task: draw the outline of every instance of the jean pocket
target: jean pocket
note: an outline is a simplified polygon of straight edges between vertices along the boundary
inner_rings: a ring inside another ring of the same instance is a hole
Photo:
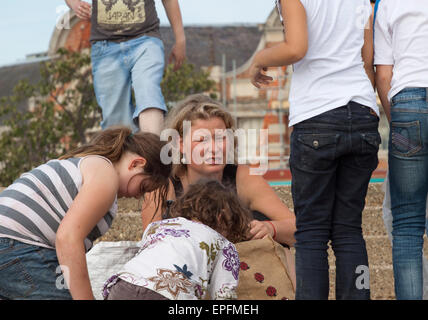
[[[360,133],[361,143],[361,153],[355,156],[355,160],[360,167],[375,169],[378,164],[378,156],[379,147],[381,143],[381,138],[379,132],[374,132],[370,133]]]
[[[0,266],[0,295],[10,299],[24,298],[31,294],[36,288],[36,287],[30,275],[29,275],[20,261],[18,257],[6,263],[1,265]]]
[[[0,255],[3,254],[4,254],[14,249],[12,243],[14,241],[8,238],[0,238]]]
[[[391,122],[391,142],[390,153],[400,156],[406,156],[408,157],[414,155],[422,149],[422,145],[420,131],[420,121],[414,121],[410,122]]]
[[[57,252],[53,249],[49,249],[40,247],[35,251],[40,259],[41,263],[46,266],[46,269],[49,269],[52,273],[53,276],[56,277],[60,274],[61,274],[61,271],[58,259],[56,253]]]
[[[381,143],[381,138],[379,132],[374,132],[376,133],[363,133],[362,132],[361,137],[363,141],[362,147],[362,151],[364,154],[369,153],[377,153],[379,149],[379,147]]]
[[[336,148],[339,137],[339,134],[296,134],[292,152],[293,155],[292,160],[297,167],[303,166],[308,169],[323,170],[327,169],[332,166],[332,161],[334,161],[336,156]]]
[[[98,41],[93,43],[92,42],[91,49],[91,58],[99,57],[100,56],[104,53],[106,45],[106,41]]]

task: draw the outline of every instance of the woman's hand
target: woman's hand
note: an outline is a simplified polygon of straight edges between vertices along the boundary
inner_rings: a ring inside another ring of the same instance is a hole
[[[255,87],[260,88],[262,84],[264,85],[268,85],[273,79],[272,77],[268,76],[263,73],[267,71],[267,68],[262,68],[253,63],[250,67],[249,71],[250,77],[251,82]]]
[[[251,240],[257,239],[261,239],[269,235],[273,238],[274,236],[275,231],[274,231],[272,226],[270,223],[263,221],[253,220],[250,224],[251,229],[250,230],[250,234]]]
[[[238,194],[241,200],[251,210],[260,212],[274,224],[276,231],[275,240],[280,243],[284,243],[292,246],[295,242],[294,234],[296,230],[295,223],[295,216],[282,201],[277,194],[262,176],[250,174],[250,168],[245,165],[238,165],[236,180]],[[258,226],[253,222],[254,227],[253,229],[254,233],[258,228],[263,229],[269,228],[271,236],[274,234],[273,229],[269,222],[266,221],[262,223],[268,226]],[[252,235],[256,236],[257,232]]]

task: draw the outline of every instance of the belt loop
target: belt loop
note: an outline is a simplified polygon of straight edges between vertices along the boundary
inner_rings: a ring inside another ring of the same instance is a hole
[[[348,120],[352,119],[352,107],[351,105],[352,101],[348,103],[347,106],[348,116]]]
[[[426,88],[426,101],[428,104],[428,88]]]

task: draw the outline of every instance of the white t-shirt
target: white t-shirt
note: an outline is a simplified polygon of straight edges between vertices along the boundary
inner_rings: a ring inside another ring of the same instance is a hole
[[[428,0],[382,0],[379,5],[375,25],[375,48],[374,65],[393,65],[393,75],[391,83],[391,89],[388,95],[389,100],[405,88],[414,87],[428,87]]]
[[[127,263],[119,273],[119,278],[133,284],[151,289],[172,300],[183,300],[204,299],[208,292],[212,299],[236,299],[236,289],[238,284],[240,264],[239,257],[235,246],[220,234],[206,225],[183,218],[173,218],[152,223],[147,227],[139,244],[141,247],[137,255]]]
[[[353,101],[372,108],[379,115],[379,111],[374,91],[370,81],[365,71],[361,53],[364,42],[364,29],[371,15],[372,8],[369,0],[300,0],[306,10],[308,29],[308,50],[306,56],[300,61],[293,65],[294,68],[290,91],[290,126],[328,111],[345,105]]]

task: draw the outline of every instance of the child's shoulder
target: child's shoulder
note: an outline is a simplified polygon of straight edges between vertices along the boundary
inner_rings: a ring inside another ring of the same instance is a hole
[[[79,165],[82,169],[82,167],[91,167],[98,168],[96,167],[105,168],[109,168],[114,169],[114,167],[111,161],[107,158],[102,156],[94,155],[88,155],[90,156],[81,157]]]
[[[180,231],[186,230],[188,235],[194,237],[204,239],[221,239],[228,240],[215,230],[208,226],[204,224],[197,221],[190,220],[182,217],[176,217],[153,222],[147,227],[147,231],[146,236],[155,234],[156,233],[164,233],[166,230],[170,232],[173,230]]]
[[[111,183],[118,182],[118,175],[112,163],[106,158],[99,156],[88,156],[81,159],[79,165],[80,170],[84,178],[86,176],[90,177],[91,176],[97,176],[97,178],[102,178],[107,180]]]

